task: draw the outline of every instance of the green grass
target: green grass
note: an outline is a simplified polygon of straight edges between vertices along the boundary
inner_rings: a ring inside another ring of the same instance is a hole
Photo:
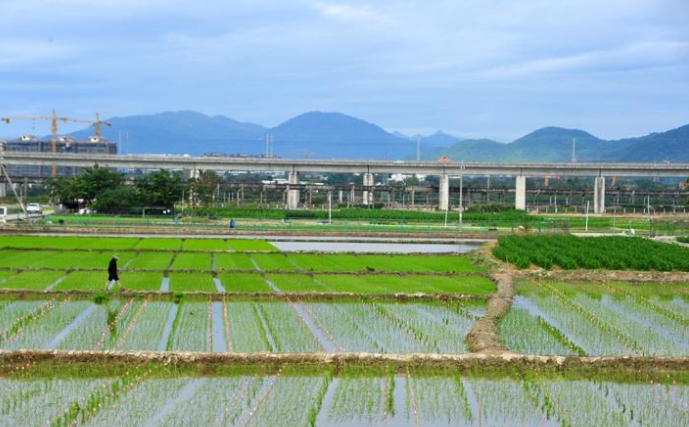
[[[675,240],[677,240],[677,242],[689,244],[689,237],[679,237]]]
[[[290,262],[286,256],[282,254],[253,254],[249,256],[259,265],[262,270],[296,270],[297,268],[294,264]]]
[[[73,272],[67,275],[68,276],[53,289],[56,290],[63,291],[70,290],[86,290],[93,291],[104,290],[107,281],[108,275],[106,271],[101,272]]]
[[[171,270],[211,270],[211,258],[210,254],[200,253],[202,254],[194,253],[179,253],[175,259],[172,266]]]
[[[311,254],[292,254],[288,257],[302,269],[312,271],[362,271],[366,270],[398,272],[435,272],[458,273],[472,273],[482,271],[486,269],[472,265],[469,256],[431,256],[409,255],[349,255],[327,254],[323,255]]]
[[[219,239],[186,239],[184,242],[184,251],[208,251],[212,250],[217,251],[226,251],[230,250],[230,246],[225,240]]]
[[[157,291],[161,288],[162,277],[163,277],[161,273],[125,273],[120,276],[120,284],[124,289],[142,291]]]
[[[254,265],[246,254],[240,253],[233,253],[229,254],[220,253],[214,254],[215,260],[215,270],[255,270]]]
[[[7,289],[18,289],[39,290],[43,290],[60,278],[66,274],[64,272],[54,271],[31,271],[12,275],[7,277],[4,281],[0,282],[0,288]]]
[[[219,274],[220,280],[227,292],[274,292],[265,281],[262,276],[258,274],[242,273],[231,274],[231,273]]]
[[[307,275],[287,275],[274,274],[266,276],[283,292],[346,292],[367,294],[374,293],[456,293],[482,295],[486,295],[495,291],[495,285],[490,279],[480,276],[458,277],[428,276],[365,275],[360,276],[348,275],[316,275],[312,277]]]
[[[170,287],[171,292],[187,292],[194,291],[217,292],[217,289],[210,274],[182,273],[172,273],[169,275]]]
[[[143,252],[138,254],[134,260],[127,267],[131,269],[152,270],[164,270],[169,267],[173,257],[173,253],[153,252]]]
[[[229,243],[232,249],[236,251],[278,251],[278,249],[274,246],[268,242],[263,240],[247,240],[235,239],[233,240],[229,240]]]
[[[170,250],[180,250],[182,243],[182,239],[170,238],[143,238],[135,247],[135,249],[147,249]]]

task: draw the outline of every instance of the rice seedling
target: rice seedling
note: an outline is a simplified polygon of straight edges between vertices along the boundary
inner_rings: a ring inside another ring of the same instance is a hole
[[[219,253],[214,255],[214,263],[215,269],[219,271],[224,270],[255,270],[255,267],[250,258],[246,254],[240,253],[233,253],[229,254]]]
[[[194,273],[172,273],[169,275],[170,285],[170,290],[174,292],[190,292],[195,291],[214,292],[218,291],[210,274]]]
[[[86,271],[82,272],[76,271],[69,274],[52,289],[60,291],[77,290],[92,291],[104,289],[108,277],[107,272],[96,272]]]
[[[173,270],[211,270],[211,256],[208,254],[180,253],[176,257],[171,268]]]
[[[257,263],[261,270],[295,270],[299,268],[296,265],[292,263],[288,257],[282,254],[253,254],[249,256]]]
[[[43,290],[61,278],[65,276],[65,273],[60,271],[28,271],[14,274],[8,274],[5,279],[0,280],[0,288],[7,289],[18,289]]]
[[[230,246],[226,240],[220,239],[193,239],[187,238],[184,242],[184,251],[226,251],[230,250]]]
[[[274,246],[268,242],[263,240],[250,240],[236,239],[228,240],[231,248],[236,251],[278,251],[278,249]]]
[[[166,250],[180,250],[182,245],[182,240],[175,238],[157,238],[145,237],[147,238],[142,238],[134,248],[137,249]]]
[[[155,252],[140,252],[127,266],[128,269],[148,270],[167,270],[170,266],[174,255],[173,253]]]
[[[138,291],[159,291],[163,277],[162,273],[125,273],[120,275],[120,284],[123,289]]]
[[[218,275],[220,280],[227,292],[274,292],[269,285],[268,285],[263,277],[257,274],[233,273],[226,273]]]
[[[180,308],[180,316],[173,337],[170,350],[183,351],[210,351],[208,340],[208,334],[211,327],[208,320],[208,309],[209,303],[193,302],[184,302]]]

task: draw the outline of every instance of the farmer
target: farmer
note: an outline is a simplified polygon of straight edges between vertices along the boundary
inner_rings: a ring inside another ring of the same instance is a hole
[[[117,262],[119,258],[116,254],[111,259],[109,263],[108,270],[108,280],[105,287],[107,291],[110,284],[114,281],[114,285],[119,285],[119,282]]]
[[[230,229],[234,229],[236,224],[235,223],[234,219],[231,219],[230,222]]]

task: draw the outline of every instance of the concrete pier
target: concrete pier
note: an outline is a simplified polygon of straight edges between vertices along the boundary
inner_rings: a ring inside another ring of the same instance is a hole
[[[374,191],[364,190],[363,193],[363,205],[368,206],[374,204]],[[363,175],[363,187],[373,187],[375,183],[374,177],[373,173],[368,172]]]
[[[448,174],[443,174],[440,176],[439,191],[439,210],[444,211],[449,210],[449,182],[450,180]]]
[[[516,176],[515,193],[515,209],[526,211],[526,176]]]
[[[605,176],[599,176],[595,178],[594,187],[594,214],[601,214],[605,213]]]
[[[7,187],[5,183],[0,183],[0,197],[4,198],[5,197],[7,196]]]
[[[287,209],[297,209],[299,204],[300,196],[300,190],[289,189],[287,195]],[[288,184],[292,185],[293,184],[299,184],[299,172],[294,171],[290,171],[288,175]]]

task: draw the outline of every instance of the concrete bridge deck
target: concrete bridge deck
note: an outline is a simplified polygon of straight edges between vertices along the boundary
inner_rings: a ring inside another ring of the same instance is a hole
[[[689,164],[657,163],[501,163],[414,161],[328,160],[240,158],[167,155],[128,155],[21,152],[4,152],[0,153],[0,163],[10,166],[17,165],[84,167],[97,165],[122,169],[156,169],[189,170],[194,177],[200,170],[269,172],[288,172],[288,186],[286,197],[286,206],[292,210],[299,205],[299,172],[339,173],[360,173],[364,175],[363,201],[365,205],[373,204],[374,173],[390,173],[440,175],[439,196],[439,210],[447,210],[449,206],[449,176],[516,176],[515,193],[515,208],[526,210],[526,177],[557,176],[595,176],[594,193],[594,213],[605,212],[605,176],[626,177],[689,177]]]

